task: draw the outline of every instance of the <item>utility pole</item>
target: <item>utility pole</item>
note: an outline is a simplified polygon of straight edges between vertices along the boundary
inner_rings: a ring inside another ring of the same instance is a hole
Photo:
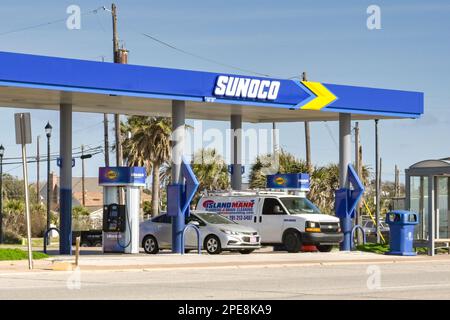
[[[128,51],[123,48],[119,49],[119,41],[117,29],[117,9],[114,2],[111,7],[113,34],[113,51],[114,63],[127,64],[128,60]],[[120,129],[120,114],[114,114],[115,129],[116,151],[116,166],[123,166],[122,151],[122,145]]]
[[[108,118],[108,114],[106,113],[104,113],[104,121],[103,119],[104,127],[104,149],[105,163],[105,167],[109,167],[110,166],[109,155],[109,137]],[[102,56],[102,62],[104,62],[104,56]]]
[[[375,178],[375,190],[376,194],[375,198],[376,214],[376,235],[377,243],[380,243],[379,227],[380,209],[380,178],[379,174],[380,170],[379,157],[379,147],[378,124],[379,120],[375,118],[375,157],[376,162],[375,167],[376,167]]]
[[[40,202],[40,151],[39,147],[40,135],[38,135],[37,138],[37,152],[36,159],[37,177],[36,188],[37,204],[41,203]]]
[[[116,5],[113,3],[111,7],[112,20],[113,36],[113,51],[114,63],[121,63],[119,55],[119,42],[117,30],[117,12]],[[114,114],[115,131],[116,153],[116,166],[123,166],[122,159],[121,148],[120,125],[120,114]]]
[[[117,29],[117,9],[114,3],[111,6],[112,21],[113,35],[113,51],[114,63],[127,64],[128,62],[128,50],[121,48],[119,50],[119,41]],[[115,133],[116,151],[116,166],[123,166],[123,156],[121,136],[120,127],[120,114],[114,114]],[[118,194],[119,204],[123,204],[125,199],[124,198],[125,196],[123,190],[119,187]]]
[[[84,153],[84,145],[81,145],[81,151],[82,169],[82,206],[85,207],[85,171],[85,167],[84,160],[85,162]]]
[[[394,192],[394,197],[396,197],[396,198],[400,196],[399,176],[399,170],[397,165],[395,165],[395,175]]]
[[[357,122],[356,121],[354,131],[355,129],[355,166],[358,177],[360,177],[361,179],[360,162],[360,147],[359,126],[359,122]],[[355,223],[358,225],[361,225],[361,220],[359,204],[360,204],[359,201],[355,209],[355,213],[356,219]],[[363,241],[361,232],[358,229],[358,234],[357,241],[358,239],[358,244],[362,244],[362,240]]]
[[[103,119],[104,125],[104,147],[105,163],[105,167],[109,167],[110,166],[109,155],[109,139],[108,134],[109,136],[108,120],[108,116],[105,112],[104,114],[104,121]]]
[[[304,122],[305,134],[305,139],[306,157],[306,161],[308,173],[311,174],[312,172],[311,156],[310,143],[310,129],[309,122],[307,121]],[[302,81],[307,81],[306,72],[303,72],[302,75]]]

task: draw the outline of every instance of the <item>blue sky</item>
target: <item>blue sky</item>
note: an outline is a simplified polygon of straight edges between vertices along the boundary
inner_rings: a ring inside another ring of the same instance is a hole
[[[449,55],[450,51],[450,3],[446,1],[302,1],[272,0],[180,1],[118,0],[119,34],[130,53],[129,62],[135,64],[224,72],[241,72],[179,53],[143,37],[140,33],[146,32],[186,50],[229,64],[278,77],[287,78],[307,72],[309,80],[334,83],[418,91],[425,92],[425,114],[420,120],[389,120],[380,122],[380,148],[383,159],[383,178],[393,180],[394,165],[398,164],[401,170],[420,160],[450,156],[446,137],[450,134],[450,95],[448,75],[450,71]],[[112,61],[111,20],[109,13],[101,11],[96,14],[83,15],[81,30],[68,30],[62,22],[12,34],[0,35],[0,50],[94,60]],[[110,6],[110,2],[91,0],[43,0],[38,2],[23,0],[2,0],[0,7],[0,33],[67,17],[66,8],[73,4],[80,6],[83,14],[102,6]],[[337,123],[311,123],[312,160],[316,164],[325,164],[338,161]],[[75,113],[74,118],[74,148],[83,144],[93,146],[102,145],[103,131],[101,114],[89,114]],[[304,157],[303,123],[279,124],[281,146],[299,157]],[[14,141],[12,116],[18,109],[1,109],[0,126],[0,141],[6,148],[6,157],[20,156],[20,150]],[[49,119],[54,128],[53,151],[58,151],[58,112],[31,109],[34,136],[42,134],[41,142],[45,141],[43,128]],[[364,163],[374,168],[374,121],[360,122]],[[366,26],[367,7],[372,4],[380,5],[382,30],[368,30]],[[87,175],[96,177],[98,166],[103,165],[103,154],[88,160]],[[224,131],[230,125],[225,122],[205,122],[204,128],[216,127]],[[21,167],[5,166],[4,171],[21,176]],[[35,164],[30,166],[30,179],[35,180]],[[246,128],[269,128],[270,126],[245,124]],[[82,168],[78,162],[73,175],[79,176]],[[27,150],[30,155],[35,154],[35,143]],[[41,173],[47,168],[42,163]]]

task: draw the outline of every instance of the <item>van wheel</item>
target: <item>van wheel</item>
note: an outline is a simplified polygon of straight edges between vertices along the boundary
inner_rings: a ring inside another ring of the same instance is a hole
[[[288,231],[285,235],[283,241],[283,243],[286,249],[289,253],[296,253],[300,251],[301,247],[301,242],[300,235],[298,232],[292,231]]]
[[[238,251],[242,254],[249,254],[253,252],[255,250],[253,249],[242,249],[244,250],[240,250]]]
[[[332,251],[333,247],[333,245],[316,245],[317,249],[321,252],[328,252]]]
[[[214,235],[210,235],[206,237],[205,241],[204,246],[209,254],[220,254],[222,251],[220,240]]]
[[[144,251],[148,254],[155,254],[159,252],[159,249],[157,241],[155,237],[151,235],[147,235],[143,240],[142,247],[143,245]]]

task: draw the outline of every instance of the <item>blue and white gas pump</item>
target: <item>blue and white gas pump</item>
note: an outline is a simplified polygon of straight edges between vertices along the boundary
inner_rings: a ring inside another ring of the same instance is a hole
[[[104,202],[103,213],[103,252],[108,253],[139,253],[139,222],[140,200],[140,188],[145,186],[146,175],[146,171],[144,167],[99,167],[99,185],[103,187]],[[125,204],[119,204],[119,188],[125,189]]]

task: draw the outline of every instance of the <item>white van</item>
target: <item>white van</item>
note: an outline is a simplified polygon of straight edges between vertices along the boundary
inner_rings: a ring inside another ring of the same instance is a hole
[[[320,252],[329,252],[335,244],[340,243],[343,239],[338,217],[322,214],[318,208],[306,198],[304,191],[294,195],[285,192],[265,191],[252,192],[242,191],[230,191],[232,192],[216,193],[203,195],[197,204],[196,209],[219,213],[236,222],[252,227],[258,231],[261,237],[261,243],[276,246],[283,245],[288,252],[299,252],[302,245],[316,245]]]

